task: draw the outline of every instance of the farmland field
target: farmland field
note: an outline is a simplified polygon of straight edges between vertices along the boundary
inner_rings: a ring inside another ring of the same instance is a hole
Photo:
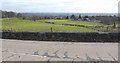
[[[24,20],[16,18],[11,18],[7,19],[4,19],[2,22],[2,30],[5,31],[20,31],[35,32],[51,32],[51,28],[52,26],[52,31],[55,32],[101,32],[106,31],[106,27],[110,28],[109,29],[108,31],[117,31],[117,28],[112,28],[113,25],[107,25],[97,22],[80,21],[65,20],[54,20],[56,19],[52,20],[54,19],[48,20],[39,20],[35,21],[29,20]]]

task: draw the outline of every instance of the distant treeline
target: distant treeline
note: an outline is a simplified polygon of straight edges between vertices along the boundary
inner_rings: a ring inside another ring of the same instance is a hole
[[[47,19],[66,19],[76,21],[96,21],[100,22],[104,24],[109,24],[107,25],[112,24],[113,24],[118,21],[118,16],[114,15],[110,16],[89,16],[87,15],[83,16],[80,14],[79,16],[73,15],[75,14],[68,16],[45,16],[31,15],[25,15],[21,13],[17,13],[10,11],[11,12],[3,11],[0,10],[0,11],[2,14],[2,18],[9,18],[16,17],[21,19],[32,20],[34,21],[38,20]]]

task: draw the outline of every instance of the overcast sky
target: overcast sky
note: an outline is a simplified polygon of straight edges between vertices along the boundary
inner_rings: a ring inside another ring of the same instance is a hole
[[[11,11],[18,12],[60,12],[71,13],[69,12],[78,13],[117,13],[118,11],[118,1],[120,0],[2,0],[2,5],[1,10]]]

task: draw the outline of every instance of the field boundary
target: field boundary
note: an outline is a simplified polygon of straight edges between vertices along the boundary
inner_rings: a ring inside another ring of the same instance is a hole
[[[1,32],[0,33],[2,33],[2,38],[5,39],[11,39],[26,40],[30,40],[45,41],[55,41],[70,42],[110,42],[114,43],[113,42],[115,43],[119,42],[120,37],[119,33],[115,32],[14,32],[8,31],[5,31]]]

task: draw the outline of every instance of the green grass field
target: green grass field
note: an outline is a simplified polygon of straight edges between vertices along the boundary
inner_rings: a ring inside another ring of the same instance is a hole
[[[24,20],[16,18],[9,18],[11,19],[6,19],[2,21],[2,30],[5,31],[20,31],[35,32],[50,32],[51,30],[51,26],[53,30],[53,32],[101,32],[106,30],[106,26],[108,26],[110,29],[110,31],[117,31],[117,29],[112,29],[110,25],[109,26],[107,25],[101,24],[103,23],[96,22],[92,22],[82,21],[78,21],[64,20],[40,20],[34,21],[28,20]],[[93,26],[105,26],[101,28],[91,28],[81,27],[75,26],[61,25],[64,24],[74,24],[78,25]],[[47,22],[54,22],[54,24],[48,23],[44,23]]]

